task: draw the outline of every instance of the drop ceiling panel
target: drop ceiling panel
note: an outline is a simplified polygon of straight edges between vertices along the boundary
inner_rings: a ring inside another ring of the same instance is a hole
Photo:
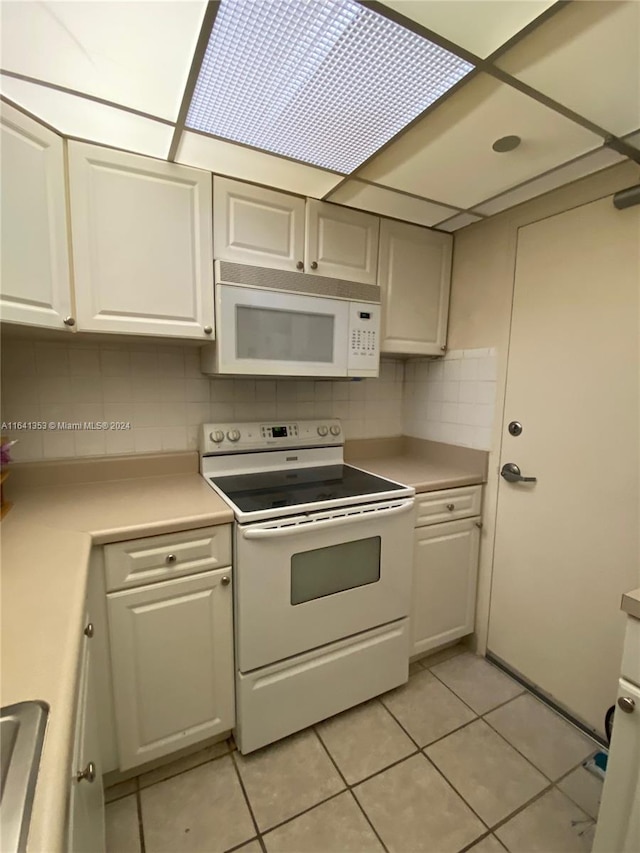
[[[156,2],[99,2],[2,2],[2,67],[7,70],[44,80],[171,120],[176,119],[206,6],[203,0]]]
[[[477,211],[487,216],[494,214],[562,186],[615,164],[625,159],[622,155],[608,148],[600,148],[575,161],[568,163],[553,171],[509,192],[496,198],[475,206]]]
[[[353,178],[341,186],[329,196],[328,201],[372,212],[381,215],[400,219],[427,226],[431,226],[455,214],[455,209],[393,191],[388,189],[371,185]]]
[[[485,58],[541,14],[553,4],[553,0],[462,0],[446,2],[439,0],[389,0],[383,3],[410,19],[439,34],[478,56]]]
[[[470,208],[487,198],[507,190],[592,149],[601,143],[601,138],[511,87],[483,74],[478,75],[376,157],[359,173],[359,177],[393,188],[404,190],[462,208]],[[520,136],[523,142],[516,150],[501,155],[493,151],[492,144],[497,138],[512,134]]]
[[[209,170],[218,174],[258,183],[314,198],[322,198],[342,180],[341,176],[327,171],[232,143],[187,131],[182,134],[176,157],[176,162]]]
[[[594,1],[570,3],[504,55],[497,64],[509,73],[616,135],[628,134],[640,125],[640,3],[635,0],[627,2],[604,2]]]
[[[437,225],[438,229],[450,232],[453,232],[476,222],[481,221],[482,217],[470,213],[464,212],[444,222]]]
[[[12,78],[0,77],[0,91],[8,98],[52,126],[63,135],[81,138],[93,142],[165,159],[173,131],[172,126],[80,97]]]

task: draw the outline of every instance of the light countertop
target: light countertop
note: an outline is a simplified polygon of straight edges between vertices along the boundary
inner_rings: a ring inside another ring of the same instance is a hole
[[[2,588],[1,615],[1,672],[0,693],[2,706],[29,700],[42,700],[50,706],[28,840],[28,850],[36,853],[64,851],[78,670],[84,621],[90,549],[93,545],[232,522],[234,514],[197,473],[183,474],[57,486],[35,487],[16,483],[9,495],[14,505],[1,524]]]
[[[386,478],[414,487],[417,493],[432,491],[482,483],[483,479],[481,474],[461,468],[457,468],[449,464],[401,455],[386,456],[366,458],[348,461],[354,466]]]

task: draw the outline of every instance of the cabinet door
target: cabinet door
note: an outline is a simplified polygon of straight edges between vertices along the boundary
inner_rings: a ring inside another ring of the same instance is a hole
[[[411,355],[441,355],[445,348],[451,271],[452,236],[409,224],[383,219],[381,223],[380,243],[379,278],[382,303],[382,352]]]
[[[422,653],[471,633],[474,628],[479,542],[478,517],[464,520],[417,528],[414,535],[414,566],[411,623],[412,648],[411,655]]]
[[[214,254],[216,259],[286,270],[303,270],[305,202],[303,198],[276,191],[231,180],[215,177],[214,182]]]
[[[108,607],[117,738],[121,770],[128,769],[231,729],[234,724],[234,685],[232,611],[231,569],[227,568],[108,595]]]
[[[68,850],[72,853],[100,853],[105,850],[104,798],[97,714],[95,666],[91,638],[85,637],[82,651],[78,691],[70,799],[69,808]]]
[[[59,136],[6,104],[2,104],[0,113],[2,190],[1,211],[1,289],[0,306],[2,319],[10,322],[64,329],[63,319],[71,314],[69,255],[64,168],[64,142]]]
[[[305,268],[306,272],[368,284],[377,285],[377,278],[379,233],[379,217],[324,202],[308,199],[306,205],[306,227]]]
[[[624,712],[617,704],[615,713],[613,731],[603,792],[593,845],[593,853],[609,853],[614,850],[623,853],[636,853],[640,847],[640,688],[624,679],[619,680],[618,698],[631,699],[635,704],[630,712]]]
[[[213,327],[213,263],[211,229],[211,177],[209,173],[183,166],[81,143],[69,142],[70,190],[73,252],[78,330],[89,331],[211,339]]]

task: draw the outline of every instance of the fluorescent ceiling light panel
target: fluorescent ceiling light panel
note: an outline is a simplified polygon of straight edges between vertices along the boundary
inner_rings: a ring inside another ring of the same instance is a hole
[[[350,173],[472,70],[473,65],[353,0],[222,0],[200,71],[186,123],[187,127],[343,173]]]

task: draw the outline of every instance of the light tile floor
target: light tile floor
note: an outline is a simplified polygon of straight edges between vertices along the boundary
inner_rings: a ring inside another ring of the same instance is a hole
[[[501,853],[588,853],[591,847],[602,784],[580,765],[597,746],[490,663],[457,646],[411,664],[409,684],[245,757],[236,752],[232,739],[107,789],[107,853],[224,853],[232,850],[247,853]]]

